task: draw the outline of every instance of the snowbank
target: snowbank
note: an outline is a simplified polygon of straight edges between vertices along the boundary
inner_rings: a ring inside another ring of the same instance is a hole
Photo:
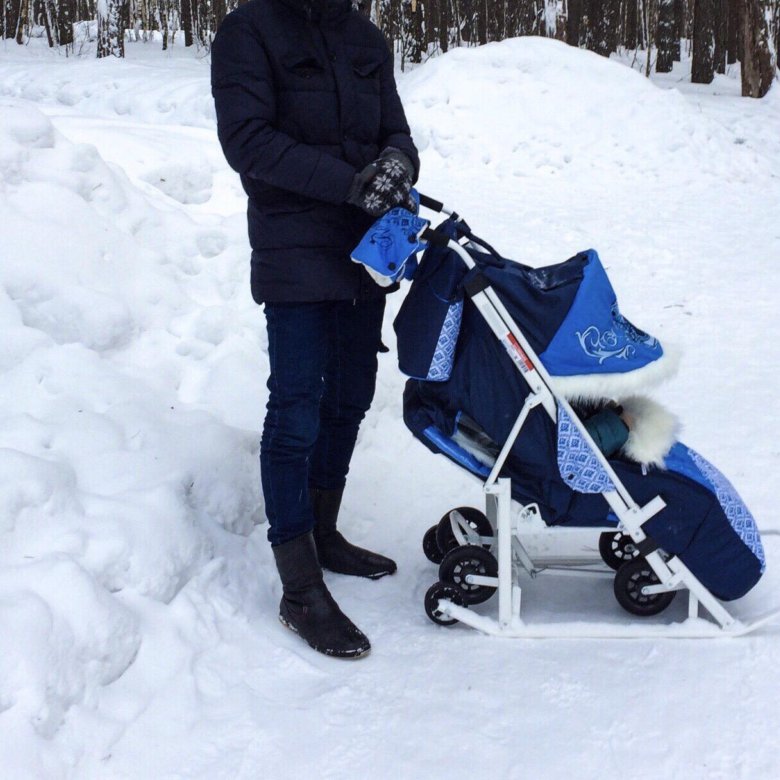
[[[20,47],[19,52],[7,42],[5,49],[9,57],[3,56],[3,73],[0,96],[14,97],[37,103],[47,102],[65,111],[74,110],[83,116],[132,116],[136,121],[157,124],[177,124],[196,127],[213,127],[215,115],[209,84],[210,61],[206,57],[195,58],[192,51],[178,48],[162,53],[157,42],[127,44],[125,61],[111,57],[96,61],[93,54],[70,59],[41,47]]]
[[[248,535],[259,507],[255,473],[256,435],[218,420],[210,403],[198,412],[199,402],[224,392],[220,381],[238,393],[256,394],[262,379],[230,370],[238,352],[260,348],[239,321],[253,304],[235,291],[244,284],[243,263],[220,266],[220,254],[231,254],[229,237],[219,230],[201,227],[180,212],[156,208],[117,167],[106,164],[93,145],[69,143],[30,103],[4,99],[0,108],[0,212],[4,214],[2,261],[0,268],[0,320],[4,334],[0,351],[0,621],[0,706],[17,739],[3,742],[4,766],[20,745],[56,734],[70,705],[94,697],[95,689],[119,677],[133,661],[141,641],[137,615],[112,595],[128,591],[167,604],[213,556],[216,528]],[[210,264],[207,281],[197,279],[207,260]]]
[[[657,177],[664,167],[686,177],[712,176],[743,180],[755,175],[761,163],[755,155],[739,147],[740,139],[723,126],[707,120],[676,90],[662,90],[637,72],[588,51],[573,48],[561,42],[538,37],[522,37],[472,49],[458,49],[428,62],[403,81],[402,93],[415,140],[422,151],[430,151],[426,163],[438,156],[448,168],[473,170],[475,161],[482,162],[484,174],[520,177],[558,174],[569,178],[580,175],[602,176],[615,173],[623,185]]]

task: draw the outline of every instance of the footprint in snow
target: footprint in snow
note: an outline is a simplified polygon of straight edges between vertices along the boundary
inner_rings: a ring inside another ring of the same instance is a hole
[[[196,241],[199,253],[205,258],[212,258],[217,256],[223,252],[227,245],[227,237],[222,231],[214,230],[209,231],[205,231],[197,235]]]

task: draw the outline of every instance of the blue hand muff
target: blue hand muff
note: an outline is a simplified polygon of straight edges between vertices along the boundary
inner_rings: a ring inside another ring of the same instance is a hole
[[[397,207],[389,211],[377,220],[350,255],[353,262],[362,263],[374,280],[381,286],[389,286],[402,278],[411,279],[417,267],[416,253],[426,248],[426,244],[421,238],[422,232],[429,226],[430,222],[401,207]]]

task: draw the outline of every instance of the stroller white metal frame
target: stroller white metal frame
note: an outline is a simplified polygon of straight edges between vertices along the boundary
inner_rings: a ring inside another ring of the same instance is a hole
[[[780,610],[774,610],[746,623],[736,619],[676,555],[668,555],[644,533],[642,525],[666,507],[659,495],[640,507],[631,496],[566,399],[554,392],[549,374],[494,290],[485,281],[466,292],[531,390],[484,484],[486,514],[493,536],[484,535],[457,510],[450,511],[446,517],[458,547],[489,549],[497,564],[494,575],[465,572],[459,585],[483,591],[485,600],[498,591],[498,615],[496,620],[468,609],[454,584],[435,582],[426,595],[426,611],[433,621],[445,625],[460,622],[489,634],[518,637],[636,637],[649,636],[688,637],[737,636],[747,634],[780,616]],[[539,512],[534,504],[526,506],[512,519],[511,479],[498,476],[529,415],[538,408],[556,423],[559,407],[569,415],[611,481],[615,489],[602,494],[618,519],[617,528],[595,530],[617,532],[629,538],[655,577],[634,579],[635,596],[652,600],[669,593],[665,607],[677,591],[688,590],[688,619],[676,624],[629,624],[545,623],[536,626],[525,623],[521,617],[522,592],[517,576],[523,570],[533,577],[547,570],[586,576],[613,576],[615,572],[602,565],[547,565],[534,561],[522,540],[522,519]],[[457,253],[469,270],[476,266],[466,247],[482,251],[468,236],[457,241],[429,228],[420,235],[425,242],[444,244]],[[420,203],[459,221],[459,216],[438,202],[423,196]],[[713,620],[700,619],[701,606]]]

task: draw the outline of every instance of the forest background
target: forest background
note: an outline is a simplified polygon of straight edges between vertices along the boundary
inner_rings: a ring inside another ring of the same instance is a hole
[[[674,62],[690,56],[692,82],[708,84],[729,65],[740,63],[743,96],[760,98],[768,92],[777,76],[780,35],[780,0],[352,0],[382,30],[402,69],[454,47],[476,45],[524,35],[539,35],[555,38],[607,57],[620,50],[646,52],[643,58],[645,74],[671,72]],[[216,31],[225,15],[246,0],[1,0],[0,36],[23,45],[33,37],[46,37],[51,48],[58,47],[67,55],[123,57],[126,40],[160,43],[165,50],[178,35],[184,37],[184,45],[207,53]]]

